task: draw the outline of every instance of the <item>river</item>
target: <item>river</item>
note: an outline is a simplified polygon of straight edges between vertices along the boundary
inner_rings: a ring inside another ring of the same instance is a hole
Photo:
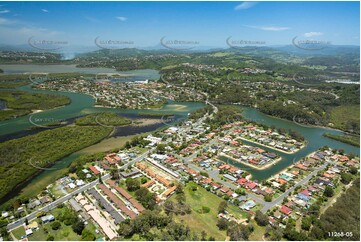
[[[253,178],[260,181],[266,179],[284,169],[298,160],[321,147],[326,145],[332,148],[343,149],[347,152],[352,152],[359,155],[360,151],[359,147],[355,147],[323,136],[324,133],[343,134],[339,131],[325,128],[302,126],[293,122],[272,117],[264,114],[253,108],[244,107],[243,115],[244,117],[269,126],[294,130],[302,134],[308,142],[304,148],[293,154],[286,154],[277,151],[273,151],[281,156],[282,160],[269,168],[264,170],[256,170],[249,167],[223,157],[221,159],[249,172],[252,174]],[[71,99],[71,104],[66,106],[38,113],[32,115],[32,118],[60,120],[68,120],[83,115],[96,112],[107,111],[115,112],[126,115],[135,115],[139,112],[154,112],[151,110],[129,110],[117,109],[94,107],[94,98],[88,95],[78,93],[60,92],[45,90],[33,90],[30,84],[16,89],[30,92],[45,93],[55,93],[65,95]],[[34,126],[29,121],[29,115],[13,119],[0,122],[0,135],[6,135],[16,138],[16,134],[22,136],[21,132],[37,132],[35,131],[24,131]],[[26,183],[32,186],[43,186],[45,180],[52,181],[57,171],[65,168],[81,154],[77,152],[57,162],[52,168],[54,169],[44,171]],[[189,113],[198,109],[204,106],[204,104],[198,103],[184,103],[170,102],[161,109],[155,112],[173,113],[184,117]],[[32,69],[25,65],[15,65],[20,67],[17,69],[12,65],[0,65],[1,68],[7,73],[22,73],[31,71],[35,72],[50,72],[55,65],[50,65],[46,68],[33,65]],[[87,73],[110,72],[115,72],[114,70],[105,68],[99,68],[94,72],[94,68],[84,68],[80,69],[73,66],[56,65],[59,67],[56,72],[76,72]],[[137,76],[140,72],[142,78],[149,79],[154,76],[154,70],[140,70],[132,72],[125,72],[131,76]],[[141,130],[141,132],[152,131],[160,126],[155,126],[148,129]],[[131,133],[119,131],[120,136],[128,135]],[[20,191],[18,188],[13,195],[17,195]],[[25,190],[29,186],[24,186],[20,189]]]
[[[36,127],[28,120],[43,120],[68,121],[80,116],[92,113],[108,111],[117,113],[127,117],[137,118],[139,112],[144,113],[175,113],[177,118],[181,119],[185,118],[188,114],[204,106],[202,103],[180,102],[173,102],[171,101],[160,109],[154,110],[128,110],[116,108],[110,108],[94,107],[95,99],[91,96],[86,94],[32,89],[30,84],[15,89],[34,93],[61,94],[70,98],[71,103],[68,105],[45,111],[24,116],[15,119],[0,121],[0,138],[1,142],[7,140],[21,137],[38,132],[44,129],[30,129]],[[12,191],[6,198],[0,200],[1,204],[20,194],[30,189],[44,188],[44,185],[52,183],[57,176],[78,157],[83,153],[80,151],[72,154],[55,163],[50,169],[43,171],[28,181]],[[59,65],[0,65],[0,68],[4,70],[5,74],[10,74],[34,72],[56,72],[63,73],[67,72],[90,73],[115,73],[113,69],[103,68],[77,68],[75,66]],[[125,136],[152,131],[165,125],[166,124],[160,123],[151,125],[139,127],[118,127],[111,137],[118,136]],[[148,79],[155,79],[159,78],[158,72],[154,70],[137,70],[125,72],[115,72],[129,75],[128,81],[134,81]]]
[[[337,141],[323,136],[324,133],[343,134],[343,132],[336,130],[325,128],[309,126],[300,125],[291,121],[275,118],[268,115],[264,114],[253,108],[245,107],[242,116],[257,122],[270,126],[274,126],[278,128],[292,129],[292,130],[296,131],[304,136],[308,143],[304,148],[293,154],[287,154],[280,152],[261,146],[264,149],[269,150],[280,155],[282,160],[269,168],[264,170],[257,170],[221,156],[221,160],[226,161],[242,169],[246,170],[252,174],[253,179],[260,181],[268,178],[289,166],[294,162],[295,162],[321,147],[326,146],[333,148],[342,149],[347,153],[353,153],[359,156],[360,154],[360,148]],[[249,141],[244,143],[253,145]]]

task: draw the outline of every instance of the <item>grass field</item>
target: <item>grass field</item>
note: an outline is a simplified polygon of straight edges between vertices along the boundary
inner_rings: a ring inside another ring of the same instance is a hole
[[[252,234],[250,235],[249,240],[250,241],[263,241],[263,236],[265,233],[266,227],[262,227],[258,225],[257,224],[255,221],[250,222],[253,224],[254,228],[254,230]]]
[[[186,198],[186,203],[190,206],[192,210],[191,214],[183,216],[178,215],[174,217],[178,222],[182,221],[188,225],[193,232],[197,232],[199,235],[204,229],[208,236],[213,236],[217,240],[226,240],[226,231],[220,231],[216,225],[218,218],[218,207],[220,203],[223,199],[214,194],[209,192],[200,186],[193,183],[188,183],[184,189]],[[237,218],[245,218],[246,213],[242,212],[239,208],[233,205],[229,205],[227,211],[232,214]],[[210,207],[210,212],[201,214],[202,213],[196,212],[203,206]],[[198,190],[194,191],[190,188],[193,186],[196,186]],[[171,200],[175,200],[175,196],[171,196]]]

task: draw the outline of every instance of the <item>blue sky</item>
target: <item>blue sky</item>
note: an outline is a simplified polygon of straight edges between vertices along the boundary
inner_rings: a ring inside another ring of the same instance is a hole
[[[359,2],[0,2],[0,44],[26,44],[29,38],[34,36],[40,39],[67,41],[70,45],[93,46],[96,37],[106,40],[132,41],[135,47],[147,47],[159,45],[161,37],[165,36],[169,39],[175,39],[196,41],[203,46],[227,47],[226,40],[230,35],[234,39],[256,41],[262,41],[269,45],[282,45],[291,44],[292,38],[299,35],[299,38],[329,41],[333,44],[359,45],[360,27],[359,23],[360,15],[360,9]]]

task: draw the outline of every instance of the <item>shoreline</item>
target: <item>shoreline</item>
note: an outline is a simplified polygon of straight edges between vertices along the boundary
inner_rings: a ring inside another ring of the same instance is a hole
[[[256,141],[252,141],[242,137],[238,136],[236,139],[238,138],[239,139],[249,142],[259,145],[266,147],[270,149],[271,149],[287,154],[293,154],[298,152],[305,147],[305,144],[303,144],[300,148],[295,151],[291,152],[279,149],[280,148],[277,148],[263,144]]]
[[[280,171],[276,173],[267,179],[266,181],[270,181],[271,179],[275,179],[275,177],[280,175],[280,174],[285,172],[289,169],[290,169],[294,168],[295,164],[296,163],[300,161],[301,159],[306,158],[310,156],[315,153],[316,153],[317,150],[311,152],[310,153],[305,156],[304,156],[298,160],[292,163],[292,165],[291,165],[287,167],[286,167]]]
[[[265,113],[259,110],[258,108],[254,107],[252,107],[262,114],[268,116],[268,117],[290,122],[302,127],[307,128],[318,128],[327,130],[331,130],[340,132],[344,133],[347,132],[339,129],[338,129],[326,126],[314,125],[310,125],[306,124],[298,123],[292,120],[287,120],[289,119],[282,118],[268,114]],[[240,106],[242,106],[241,104]]]
[[[222,156],[232,160],[238,163],[240,163],[244,165],[248,166],[256,170],[264,170],[268,168],[282,160],[282,157],[280,157],[273,161],[261,167],[258,167],[249,163],[245,163],[244,161],[236,160],[236,158],[234,158],[222,152],[221,152],[219,156]]]

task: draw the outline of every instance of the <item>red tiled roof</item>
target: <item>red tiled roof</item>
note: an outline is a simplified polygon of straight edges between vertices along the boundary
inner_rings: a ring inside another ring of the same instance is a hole
[[[178,186],[174,186],[170,188],[164,192],[162,196],[165,197],[167,197],[178,188],[176,187]]]
[[[108,196],[111,201],[124,213],[132,219],[134,219],[136,216],[136,214],[128,208],[126,206],[123,201],[122,201],[109,189],[103,184],[99,184],[98,187],[103,191],[106,196]]]
[[[249,189],[253,189],[258,185],[256,183],[251,182],[247,184],[247,186]]]
[[[308,190],[306,189],[301,192],[301,193],[305,195],[306,196],[310,196],[310,194]]]
[[[111,180],[107,180],[107,183],[112,187],[117,190],[118,194],[119,193],[129,201],[139,212],[143,212],[145,210],[143,206],[139,203],[127,192],[122,188],[116,185],[115,181]],[[154,182],[155,181],[151,180],[152,181]]]
[[[144,184],[140,185],[143,187],[147,188],[153,185],[155,182],[154,180],[150,180]]]
[[[96,175],[100,174],[100,171],[98,170],[93,166],[89,166],[89,169]]]
[[[242,185],[247,182],[249,181],[245,178],[241,178],[236,181],[236,182]]]
[[[116,184],[114,180],[107,180],[106,183],[107,183],[116,190],[117,190],[118,194],[119,193],[128,200],[133,197],[126,191],[122,188],[116,185]]]
[[[280,212],[284,213],[284,214],[288,215],[293,211],[291,209],[284,205],[283,205],[280,210]]]

